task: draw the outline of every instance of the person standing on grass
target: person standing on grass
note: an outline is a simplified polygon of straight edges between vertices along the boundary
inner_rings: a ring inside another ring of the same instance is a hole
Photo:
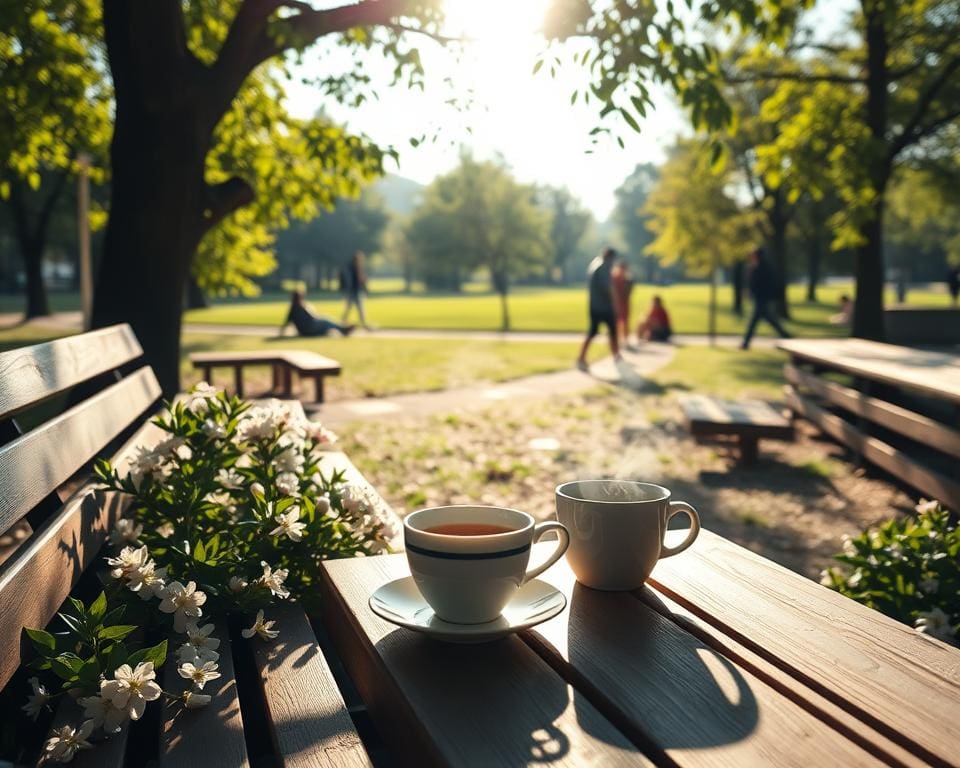
[[[367,277],[365,269],[365,257],[363,251],[356,251],[345,268],[342,275],[342,289],[345,294],[345,306],[341,322],[346,322],[352,307],[356,307],[360,322],[364,329],[371,330],[365,316],[363,295],[367,290]]]
[[[608,246],[591,264],[588,270],[589,320],[589,328],[576,363],[577,368],[585,372],[590,371],[586,358],[589,345],[598,332],[600,325],[606,325],[608,332],[611,351],[616,360],[620,359],[616,325],[616,314],[617,304],[612,285],[612,271],[616,252]]]
[[[627,264],[624,259],[619,259],[612,269],[611,274],[612,287],[616,304],[616,321],[618,336],[626,344],[629,337],[630,298],[633,287],[633,281]]]
[[[762,249],[757,248],[749,255],[750,269],[748,277],[748,286],[754,302],[753,312],[747,326],[741,347],[744,351],[749,348],[754,332],[759,321],[763,319],[771,325],[782,338],[791,338],[790,334],[783,328],[771,307],[779,292],[780,284],[779,278],[772,266],[768,264]]]

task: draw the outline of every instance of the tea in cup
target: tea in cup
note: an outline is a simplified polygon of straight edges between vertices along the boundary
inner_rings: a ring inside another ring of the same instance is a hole
[[[408,515],[404,521],[404,542],[411,574],[423,597],[440,619],[453,623],[478,624],[495,620],[522,585],[544,572],[564,554],[569,543],[568,533],[562,524],[553,521],[537,523],[528,513],[504,507],[461,505],[423,509]],[[559,538],[558,546],[546,562],[528,571],[531,545],[549,531],[555,531]]]

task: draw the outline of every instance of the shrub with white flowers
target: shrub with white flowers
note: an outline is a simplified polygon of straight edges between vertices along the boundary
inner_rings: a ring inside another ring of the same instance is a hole
[[[853,538],[845,538],[842,553],[834,557],[843,565],[824,570],[821,575],[821,583],[915,628],[920,632],[954,645],[960,645],[960,531],[951,515],[937,501],[921,501],[916,508],[916,516],[894,519]]]
[[[212,699],[208,685],[219,678],[219,639],[214,634],[215,624],[231,614],[244,620],[243,638],[269,642],[280,634],[268,612],[275,600],[298,599],[311,611],[320,561],[331,558],[363,556],[386,552],[396,532],[378,513],[373,499],[365,489],[347,483],[343,471],[323,471],[321,457],[337,437],[318,424],[295,418],[279,400],[255,407],[202,382],[153,421],[167,435],[156,445],[138,447],[128,467],[117,468],[102,460],[94,467],[103,489],[130,495],[129,517],[118,521],[109,538],[114,551],[107,559],[106,590],[89,606],[71,598],[73,611],[58,614],[67,631],[57,635],[41,630],[25,631],[39,654],[30,666],[59,678],[59,689],[34,677],[24,711],[34,718],[58,696],[70,692],[84,709],[84,721],[77,727],[63,727],[46,742],[47,758],[64,762],[91,745],[87,739],[99,728],[106,734],[117,733],[127,720],[139,720],[148,702],[167,696],[188,708],[202,707]],[[147,647],[130,639],[140,626],[171,633],[176,649],[177,678],[166,682],[179,690],[165,691],[156,680],[156,671],[167,659],[167,641]],[[132,623],[119,624],[126,612]]]

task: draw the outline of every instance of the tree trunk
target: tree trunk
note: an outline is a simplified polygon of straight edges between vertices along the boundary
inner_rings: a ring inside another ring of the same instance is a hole
[[[787,263],[787,231],[788,219],[784,210],[785,203],[782,190],[778,189],[773,196],[773,205],[768,214],[771,228],[771,235],[769,245],[771,262],[779,276],[779,286],[775,304],[778,315],[787,320],[790,316],[787,295],[788,274]]]
[[[25,319],[50,315],[48,298],[43,277],[43,256],[45,248],[45,241],[41,239],[32,239],[26,243],[20,244],[25,267],[26,287],[26,304]]]
[[[709,338],[711,347],[716,346],[717,302],[717,272],[716,261],[711,269],[710,278],[709,311]]]
[[[882,341],[885,337],[885,323],[883,302],[884,270],[882,247],[882,225],[883,201],[881,196],[874,205],[875,216],[862,227],[860,233],[864,240],[864,244],[855,249],[855,283],[856,289],[852,328],[851,332],[853,336]]]
[[[194,276],[190,275],[188,278],[186,288],[186,309],[204,309],[209,307],[209,303],[207,297]]]
[[[731,282],[733,294],[733,305],[732,303],[733,312],[739,317],[743,316],[744,269],[744,262],[739,260],[731,267]]]
[[[821,248],[821,239],[818,233],[814,233],[807,241],[807,283],[806,300],[810,303],[817,303],[817,292],[820,276],[820,266],[822,257]]]

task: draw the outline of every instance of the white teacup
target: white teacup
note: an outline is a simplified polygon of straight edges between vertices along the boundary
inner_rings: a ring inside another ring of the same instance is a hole
[[[680,553],[691,545],[699,533],[701,523],[697,512],[689,503],[671,500],[671,492],[662,486],[646,483],[616,480],[585,480],[562,484],[555,489],[558,519],[567,528],[571,540],[567,555],[567,559],[579,582],[588,587],[612,591],[637,589],[643,585],[659,559]],[[669,519],[681,512],[689,516],[691,524],[686,538],[677,546],[669,547],[663,545]]]
[[[522,585],[542,573],[563,555],[569,543],[569,537],[565,527],[556,521],[537,523],[529,514],[510,508],[463,505],[423,509],[408,515],[404,521],[404,542],[411,574],[422,595],[440,619],[453,623],[478,624],[495,620]],[[527,571],[532,544],[549,531],[556,531],[559,537],[558,546],[546,563]],[[497,532],[488,532],[494,528],[502,529]]]

